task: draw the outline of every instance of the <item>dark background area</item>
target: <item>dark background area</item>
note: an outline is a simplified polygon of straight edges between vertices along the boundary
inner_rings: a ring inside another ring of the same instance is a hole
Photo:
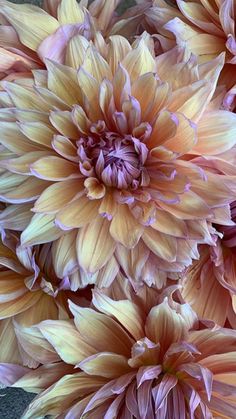
[[[27,406],[33,398],[34,394],[26,392],[20,389],[14,389],[6,388],[1,390],[0,391],[0,419],[20,419],[20,418]],[[42,4],[42,0],[26,0],[28,1],[20,0],[9,0],[13,3],[23,4],[24,3],[29,3],[41,6]],[[132,6],[135,2],[132,0],[125,0],[119,9],[120,12],[124,11],[128,7]]]

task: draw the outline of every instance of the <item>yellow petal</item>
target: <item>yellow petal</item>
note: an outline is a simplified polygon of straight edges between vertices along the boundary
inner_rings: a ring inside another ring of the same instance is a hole
[[[46,64],[48,71],[48,86],[50,90],[66,103],[69,105],[73,105],[81,103],[82,99],[81,92],[77,80],[77,76],[76,72],[73,68],[56,63],[46,59]]]
[[[58,21],[59,21],[61,25],[68,24],[76,24],[80,23],[84,21],[84,15],[83,11],[79,5],[76,0],[61,0],[58,7],[57,11]]]
[[[119,64],[132,49],[127,39],[126,38],[119,35],[114,35],[109,38],[108,52],[108,56],[107,60],[109,64],[113,74],[115,73],[118,68]]]
[[[85,57],[84,59],[83,66],[84,70],[94,77],[100,84],[104,78],[109,80],[112,78],[112,74],[110,68],[108,64],[102,56],[98,53],[94,47],[89,47],[86,51]]]
[[[77,244],[77,254],[79,262],[82,267],[85,271],[89,273],[93,273],[102,268],[112,256],[114,252],[116,244],[109,232],[109,228],[110,224],[107,220],[99,216],[92,222],[86,226],[81,229],[78,235]]]
[[[122,62],[122,65],[126,68],[130,75],[132,80],[136,79],[143,74],[149,72],[155,72],[156,68],[156,64],[154,59],[147,46],[144,39],[141,39],[137,47],[128,53]]]
[[[86,38],[81,35],[77,35],[73,37],[72,38],[69,42],[66,53],[66,65],[75,68],[73,69],[77,69],[83,64],[86,52],[89,46],[89,42]]]

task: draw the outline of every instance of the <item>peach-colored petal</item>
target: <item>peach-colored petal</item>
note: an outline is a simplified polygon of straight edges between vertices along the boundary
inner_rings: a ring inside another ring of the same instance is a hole
[[[117,210],[113,217],[110,228],[110,232],[112,237],[117,241],[124,245],[125,247],[129,248],[133,248],[138,242],[143,232],[143,226],[136,221],[132,214],[127,205],[120,205]]]
[[[128,300],[114,301],[100,292],[96,290],[93,295],[93,303],[98,310],[106,314],[114,316],[129,332],[133,337],[137,340],[143,337],[144,332],[143,327],[143,321],[142,314],[137,306]]]
[[[116,243],[111,236],[109,232],[109,228],[110,224],[107,220],[99,216],[93,221],[89,224],[81,229],[78,235],[77,242],[77,254],[79,262],[83,269],[87,272],[94,273],[99,269],[103,267],[113,254],[116,246]]]
[[[83,196],[73,200],[72,202],[67,205],[57,214],[56,218],[56,222],[58,226],[65,229],[69,229],[75,227],[82,227],[91,222],[96,216],[100,204],[99,200],[91,200],[87,197],[83,195]]]

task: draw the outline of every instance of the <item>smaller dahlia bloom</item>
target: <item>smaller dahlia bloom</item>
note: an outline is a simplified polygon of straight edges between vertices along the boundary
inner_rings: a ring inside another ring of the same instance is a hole
[[[219,109],[219,103],[213,98],[218,77],[223,65],[221,56],[209,63],[198,66],[194,57],[185,56],[187,51],[177,48],[154,59],[151,38],[146,33],[131,46],[126,39],[120,36],[112,36],[105,59],[81,34],[74,39],[74,48],[67,57],[72,66],[59,64],[47,59],[47,71],[34,71],[34,79],[15,83],[1,82],[5,90],[0,97],[3,104],[0,117],[2,151],[0,187],[0,199],[10,205],[6,209],[19,215],[23,212],[32,218],[21,229],[21,245],[26,246],[53,242],[65,234],[71,244],[69,254],[76,254],[79,266],[88,274],[94,274],[103,268],[108,272],[107,262],[117,265],[119,246],[134,251],[143,268],[154,269],[156,264],[163,271],[167,271],[169,265],[176,272],[189,265],[194,257],[198,257],[197,248],[198,243],[212,243],[211,235],[215,230],[211,223],[230,224],[230,215],[223,209],[235,199],[235,184],[232,174],[215,172],[212,168],[218,156],[225,152],[230,153],[236,142],[236,114]],[[7,229],[3,214],[0,218],[1,225]],[[206,156],[203,167],[201,160],[202,155]],[[222,156],[222,164],[227,165]]]
[[[13,362],[36,367],[35,362],[32,358],[27,356],[21,348],[20,342],[17,338],[17,328],[15,322],[25,326],[30,326],[43,320],[48,319],[68,318],[70,314],[68,307],[68,297],[78,304],[85,305],[90,305],[90,290],[88,289],[76,293],[71,291],[74,285],[73,281],[68,277],[61,279],[56,276],[53,266],[52,258],[53,252],[50,251],[50,245],[46,245],[25,248],[21,248],[19,244],[19,239],[17,235],[12,233],[4,232],[2,234],[3,239],[0,245],[0,362]]]
[[[215,246],[202,245],[199,247],[200,257],[198,261],[194,261],[192,265],[187,269],[182,282],[183,288],[181,293],[185,301],[189,303],[196,312],[200,318],[208,319],[212,320],[218,324],[223,326],[227,321],[234,329],[236,326],[236,227],[234,222],[231,226],[218,226],[219,234],[214,238],[215,242]],[[232,220],[236,222],[236,201],[231,206]]]
[[[142,21],[140,23],[139,31],[146,30],[150,33],[154,34],[157,41],[156,48],[156,52],[166,51],[174,47],[175,44],[182,46],[184,45],[199,58],[199,62],[203,62],[208,61],[215,57],[223,51],[226,55],[226,64],[220,80],[222,84],[226,83],[228,90],[236,83],[236,79],[234,66],[236,63],[236,38],[235,25],[236,19],[235,0],[227,0],[220,1],[202,0],[189,1],[181,0],[157,0],[149,1],[147,0],[142,6],[146,5],[144,12]],[[138,8],[132,8],[129,12],[135,21],[139,15],[139,5]]]
[[[97,310],[79,307],[71,302],[70,306],[74,316],[74,324],[68,321],[44,321],[33,327],[22,330],[23,340],[27,351],[34,349],[35,357],[45,358],[43,365],[31,372],[16,372],[14,377],[14,365],[1,365],[1,379],[4,379],[4,372],[12,371],[13,387],[21,387],[29,391],[36,391],[40,393],[28,407],[22,418],[26,419],[50,415],[67,419],[78,418],[140,418],[144,419],[194,417],[202,418],[227,417],[234,417],[236,404],[235,398],[236,390],[236,332],[218,327],[211,328],[203,324],[199,325],[194,314],[188,305],[181,305],[166,297],[159,305],[153,306],[147,314],[136,304],[129,300],[115,301],[96,291],[93,298],[93,303]],[[68,373],[58,380],[58,369],[64,365],[75,366],[73,373]],[[62,361],[48,364],[47,358],[59,357]]]
[[[45,0],[42,8],[34,5],[26,4],[13,4],[5,0],[0,0],[0,20],[3,24],[0,28],[0,78],[7,77],[16,77],[16,73],[26,73],[36,68],[45,68],[45,59],[49,58],[60,63],[65,63],[67,54],[67,50],[73,48],[73,38],[78,35],[82,35],[89,40],[93,40],[98,43],[101,42],[99,35],[100,30],[106,37],[110,32],[112,25],[114,12],[121,0],[95,0],[88,7],[88,1],[81,0],[79,3],[75,0]]]

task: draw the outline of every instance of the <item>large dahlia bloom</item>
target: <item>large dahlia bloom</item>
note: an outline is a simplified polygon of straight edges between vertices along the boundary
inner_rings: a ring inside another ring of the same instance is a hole
[[[74,317],[74,324],[67,321],[45,321],[32,328],[21,329],[23,345],[28,352],[33,350],[36,357],[40,357],[43,365],[31,372],[17,371],[14,379],[14,366],[0,365],[1,377],[7,372],[12,371],[13,386],[40,393],[30,405],[22,418],[41,417],[48,414],[57,417],[69,419],[82,417],[93,418],[167,418],[196,417],[200,418],[227,417],[234,417],[236,404],[235,400],[236,384],[236,333],[230,329],[212,328],[203,325],[199,328],[195,317],[189,306],[174,303],[172,299],[164,298],[163,302],[151,308],[148,314],[144,313],[138,305],[128,300],[115,301],[96,291],[93,302],[98,311],[70,304]],[[74,373],[69,373],[58,379],[63,367],[75,366]],[[53,363],[47,359],[55,359]]]
[[[21,76],[27,77],[31,71],[37,68],[45,68],[45,59],[49,58],[61,63],[64,63],[68,54],[68,49],[73,48],[73,38],[79,34],[85,36],[87,40],[92,40],[96,43],[101,42],[100,35],[100,31],[106,36],[108,36],[112,28],[116,8],[119,4],[121,0],[95,0],[88,7],[88,1],[83,0],[78,3],[76,0],[44,0],[43,8],[28,4],[13,4],[5,0],[0,0],[0,36],[0,78],[6,78],[9,80],[16,79]]]
[[[148,257],[151,264],[167,270],[171,263],[171,270],[180,271],[197,255],[197,243],[212,243],[211,235],[215,230],[211,223],[230,224],[230,216],[225,208],[235,199],[235,187],[229,172],[217,173],[212,167],[217,156],[231,151],[236,141],[236,114],[220,110],[217,98],[211,101],[218,76],[223,64],[221,56],[210,63],[198,66],[193,58],[186,58],[183,50],[177,48],[154,59],[151,40],[145,34],[131,47],[126,39],[119,36],[112,37],[108,49],[106,59],[81,35],[75,37],[67,59],[72,67],[47,60],[47,71],[34,71],[34,79],[21,79],[16,83],[2,82],[5,91],[0,94],[0,100],[8,107],[0,111],[1,147],[1,167],[0,192],[1,200],[9,205],[7,211],[31,214],[29,207],[35,213],[21,235],[21,244],[25,246],[51,242],[63,235],[70,235],[71,252],[76,252],[79,265],[88,273],[94,273],[105,266],[108,261],[114,265],[118,243],[124,249],[138,250],[135,255],[143,265]],[[2,214],[0,222],[6,229],[6,220]],[[203,167],[201,160],[202,155],[206,156]],[[222,165],[226,164],[222,156]]]
[[[218,227],[218,229],[221,234],[215,237],[215,246],[210,246],[204,245],[200,246],[200,259],[196,261],[189,267],[184,276],[182,294],[184,298],[194,309],[200,318],[210,319],[223,326],[228,319],[232,327],[236,328],[236,226],[235,225]],[[236,201],[231,205],[232,219],[236,222]]]

